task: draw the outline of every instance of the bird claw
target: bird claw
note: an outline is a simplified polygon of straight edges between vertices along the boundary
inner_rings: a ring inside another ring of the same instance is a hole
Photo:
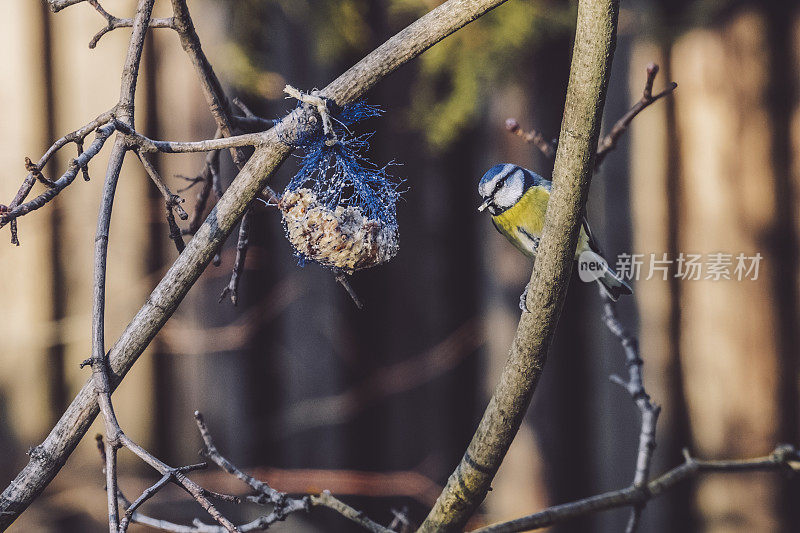
[[[526,312],[530,312],[528,308],[527,307],[527,297],[529,286],[526,284],[524,291],[520,297],[519,303],[519,307],[521,311]]]

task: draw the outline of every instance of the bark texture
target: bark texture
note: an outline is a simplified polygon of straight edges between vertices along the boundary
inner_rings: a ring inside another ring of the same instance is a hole
[[[531,277],[527,299],[528,312],[523,313],[500,380],[464,457],[450,477],[444,491],[420,528],[424,532],[461,530],[486,495],[493,479],[521,423],[542,372],[569,281],[577,238],[580,215],[584,207],[593,169],[593,163],[616,38],[618,2],[610,0],[590,0],[579,2],[576,36],[566,101],[553,176],[553,189],[546,214],[543,235]]]

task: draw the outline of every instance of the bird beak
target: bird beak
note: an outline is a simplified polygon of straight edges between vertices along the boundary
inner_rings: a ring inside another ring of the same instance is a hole
[[[481,212],[485,210],[492,202],[492,198],[490,197],[489,197],[478,207],[478,211]]]

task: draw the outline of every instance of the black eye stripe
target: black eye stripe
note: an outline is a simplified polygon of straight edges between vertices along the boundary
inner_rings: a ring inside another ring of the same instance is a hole
[[[492,193],[492,196],[494,196],[505,182],[507,180],[507,176],[505,176],[497,182]]]

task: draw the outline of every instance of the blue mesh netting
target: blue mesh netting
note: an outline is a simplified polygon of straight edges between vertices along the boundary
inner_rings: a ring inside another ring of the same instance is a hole
[[[325,143],[328,139],[319,127],[312,133],[292,140],[292,144],[302,150],[299,170],[286,187],[286,191],[294,191],[303,188],[309,189],[316,195],[319,202],[332,210],[339,206],[358,207],[366,216],[396,229],[396,204],[400,197],[399,182],[394,181],[386,170],[391,164],[381,167],[377,166],[363,154],[368,150],[371,134],[354,135],[349,127],[365,119],[379,116],[383,113],[380,108],[359,101],[342,108],[340,112],[331,115],[336,142],[331,145]]]

